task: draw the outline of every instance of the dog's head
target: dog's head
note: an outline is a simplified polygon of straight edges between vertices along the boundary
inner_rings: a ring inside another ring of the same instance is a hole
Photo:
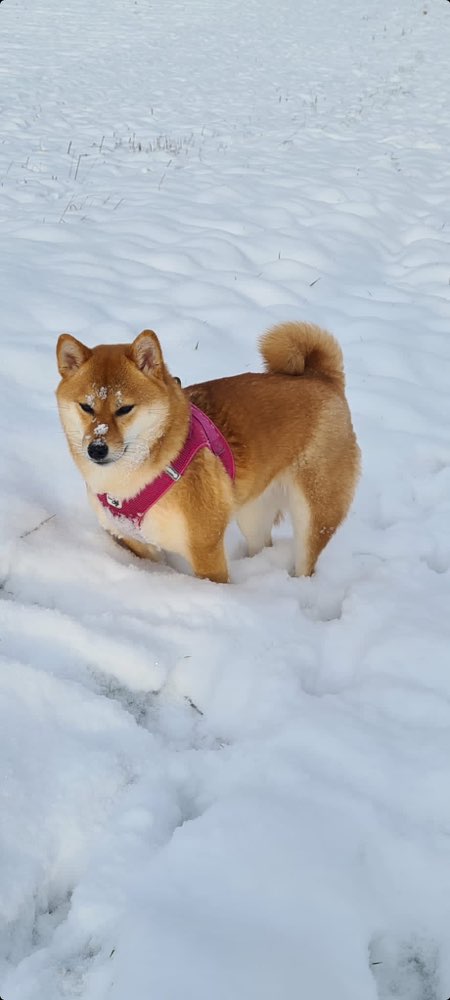
[[[112,471],[115,464],[120,463],[122,474],[130,473],[151,455],[152,449],[164,435],[169,419],[173,394],[180,394],[181,390],[166,368],[157,336],[153,331],[145,330],[129,345],[103,345],[90,349],[69,334],[61,334],[57,346],[57,359],[61,380],[57,390],[57,399],[61,419],[72,454],[87,481],[100,479],[93,468]]]

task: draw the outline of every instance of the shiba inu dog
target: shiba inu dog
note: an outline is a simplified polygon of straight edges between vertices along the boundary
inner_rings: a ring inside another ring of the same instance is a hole
[[[359,473],[360,455],[346,399],[342,352],[332,335],[308,323],[284,323],[270,330],[259,340],[266,371],[257,374],[245,373],[183,388],[167,369],[156,333],[145,329],[131,344],[88,347],[67,333],[59,336],[57,358],[61,381],[57,390],[59,413],[72,455],[85,481],[89,497],[101,524],[138,556],[156,559],[161,549],[177,553],[187,558],[197,576],[224,583],[230,580],[223,538],[230,519],[236,518],[252,556],[271,543],[271,528],[287,510],[293,523],[293,565],[295,575],[312,574],[320,553],[349,511]]]

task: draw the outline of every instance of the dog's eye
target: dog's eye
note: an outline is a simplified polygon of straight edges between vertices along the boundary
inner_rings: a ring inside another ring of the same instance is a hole
[[[94,410],[93,407],[85,403],[79,403],[80,408],[86,413],[92,415],[94,414]]]
[[[115,411],[115,416],[119,416],[117,417],[123,416],[128,414],[134,409],[134,405],[126,405],[121,407]]]

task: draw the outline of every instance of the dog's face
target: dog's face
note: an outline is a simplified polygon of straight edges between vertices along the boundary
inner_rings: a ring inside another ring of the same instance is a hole
[[[170,394],[174,382],[165,367],[159,342],[155,333],[145,330],[129,345],[111,345],[88,348],[69,334],[61,334],[57,346],[57,358],[61,381],[57,390],[57,399],[61,419],[72,454],[87,482],[102,483],[115,466],[120,466],[121,475],[129,473],[149,457],[152,447],[163,435],[169,418]]]

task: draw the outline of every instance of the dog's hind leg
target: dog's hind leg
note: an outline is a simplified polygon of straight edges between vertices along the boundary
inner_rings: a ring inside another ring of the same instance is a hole
[[[272,545],[271,531],[274,523],[280,519],[280,491],[276,486],[269,488],[256,499],[241,507],[236,517],[238,525],[247,542],[248,556],[254,556],[264,548]]]
[[[311,543],[312,525],[312,517],[310,505],[299,483],[294,478],[288,489],[288,502],[294,537],[294,576],[310,575],[313,571],[315,562],[313,547]]]
[[[294,535],[294,571],[296,576],[308,576],[313,574],[319,556],[346,515],[348,507],[347,503],[339,502],[337,489],[333,489],[333,482],[327,482],[326,477],[312,478],[303,475],[301,480],[295,475],[288,489],[289,507]]]

